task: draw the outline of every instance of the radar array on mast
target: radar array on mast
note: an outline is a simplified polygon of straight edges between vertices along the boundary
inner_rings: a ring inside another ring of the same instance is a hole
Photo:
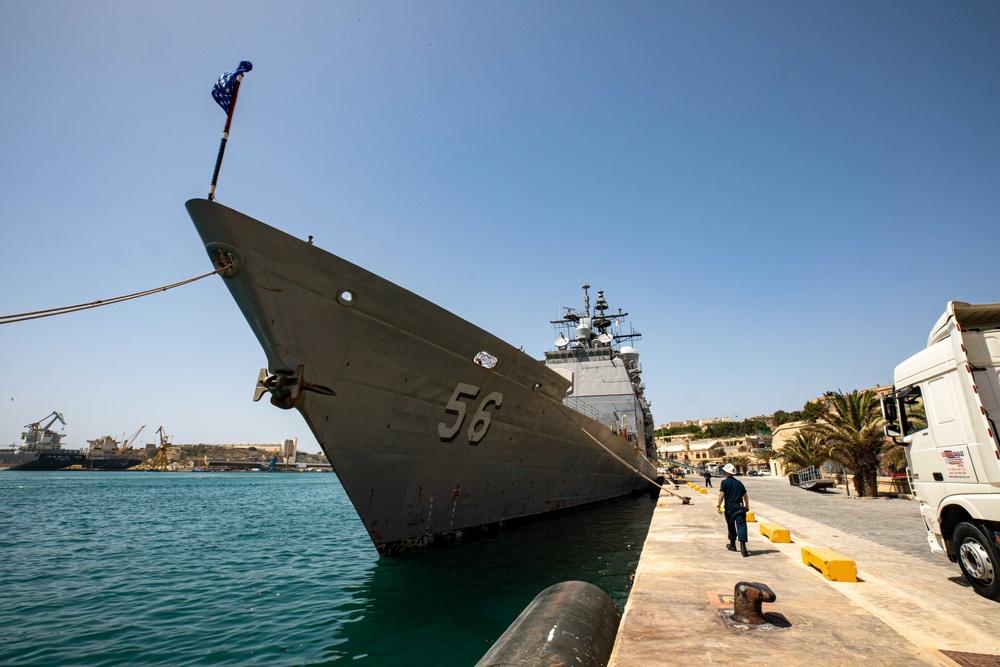
[[[619,308],[617,312],[609,313],[610,308],[602,290],[598,290],[593,316],[591,313],[589,285],[584,285],[584,310],[563,306],[564,312],[562,319],[549,321],[555,326],[557,337],[553,344],[560,350],[575,349],[608,348],[623,341],[638,340],[642,335],[629,326],[629,332],[623,332],[620,328],[628,314]]]

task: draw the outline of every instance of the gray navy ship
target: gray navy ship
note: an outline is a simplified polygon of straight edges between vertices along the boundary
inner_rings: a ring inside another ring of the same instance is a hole
[[[61,442],[63,435],[51,429],[56,421],[66,424],[62,414],[55,411],[43,419],[25,426],[26,430],[21,435],[22,442],[21,446],[0,449],[0,470],[58,470],[83,463],[86,457],[83,451],[63,449]],[[50,420],[43,426],[40,422]]]
[[[542,362],[435,304],[341,258],[208,199],[193,199],[185,205],[210,257],[265,352],[268,368],[260,370],[254,400],[268,393],[273,406],[300,411],[337,474],[380,554],[389,555],[469,531],[625,496],[646,488],[657,475],[653,462],[653,420],[644,393],[637,352],[630,345],[639,335],[622,324],[627,313],[611,310],[599,291],[592,309],[587,285],[582,309],[565,309],[553,323],[559,336]]]

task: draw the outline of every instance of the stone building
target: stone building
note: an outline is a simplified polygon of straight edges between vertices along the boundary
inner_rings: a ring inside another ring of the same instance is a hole
[[[724,446],[723,441],[717,439],[707,440],[693,440],[671,441],[667,438],[657,438],[657,451],[661,460],[672,461],[692,466],[699,467],[707,463],[720,461],[724,453]]]

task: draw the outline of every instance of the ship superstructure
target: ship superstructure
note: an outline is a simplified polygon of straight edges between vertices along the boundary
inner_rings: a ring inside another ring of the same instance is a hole
[[[590,304],[589,285],[584,285],[584,309],[564,308],[563,318],[550,322],[556,327],[555,350],[545,352],[545,364],[571,382],[564,404],[607,424],[651,457],[655,456],[653,420],[641,378],[642,369],[639,363],[639,354],[630,344],[642,336],[632,329],[622,329],[629,314],[620,310],[612,314],[602,291],[598,291],[592,315]]]

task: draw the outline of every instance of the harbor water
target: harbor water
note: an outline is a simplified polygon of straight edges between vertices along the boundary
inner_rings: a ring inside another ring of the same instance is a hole
[[[517,526],[398,558],[379,558],[335,475],[318,473],[174,473],[0,472],[0,665],[319,665],[360,661],[373,666],[472,666],[539,591],[560,581],[584,580],[603,588],[622,610],[655,504],[647,497],[628,499]]]

